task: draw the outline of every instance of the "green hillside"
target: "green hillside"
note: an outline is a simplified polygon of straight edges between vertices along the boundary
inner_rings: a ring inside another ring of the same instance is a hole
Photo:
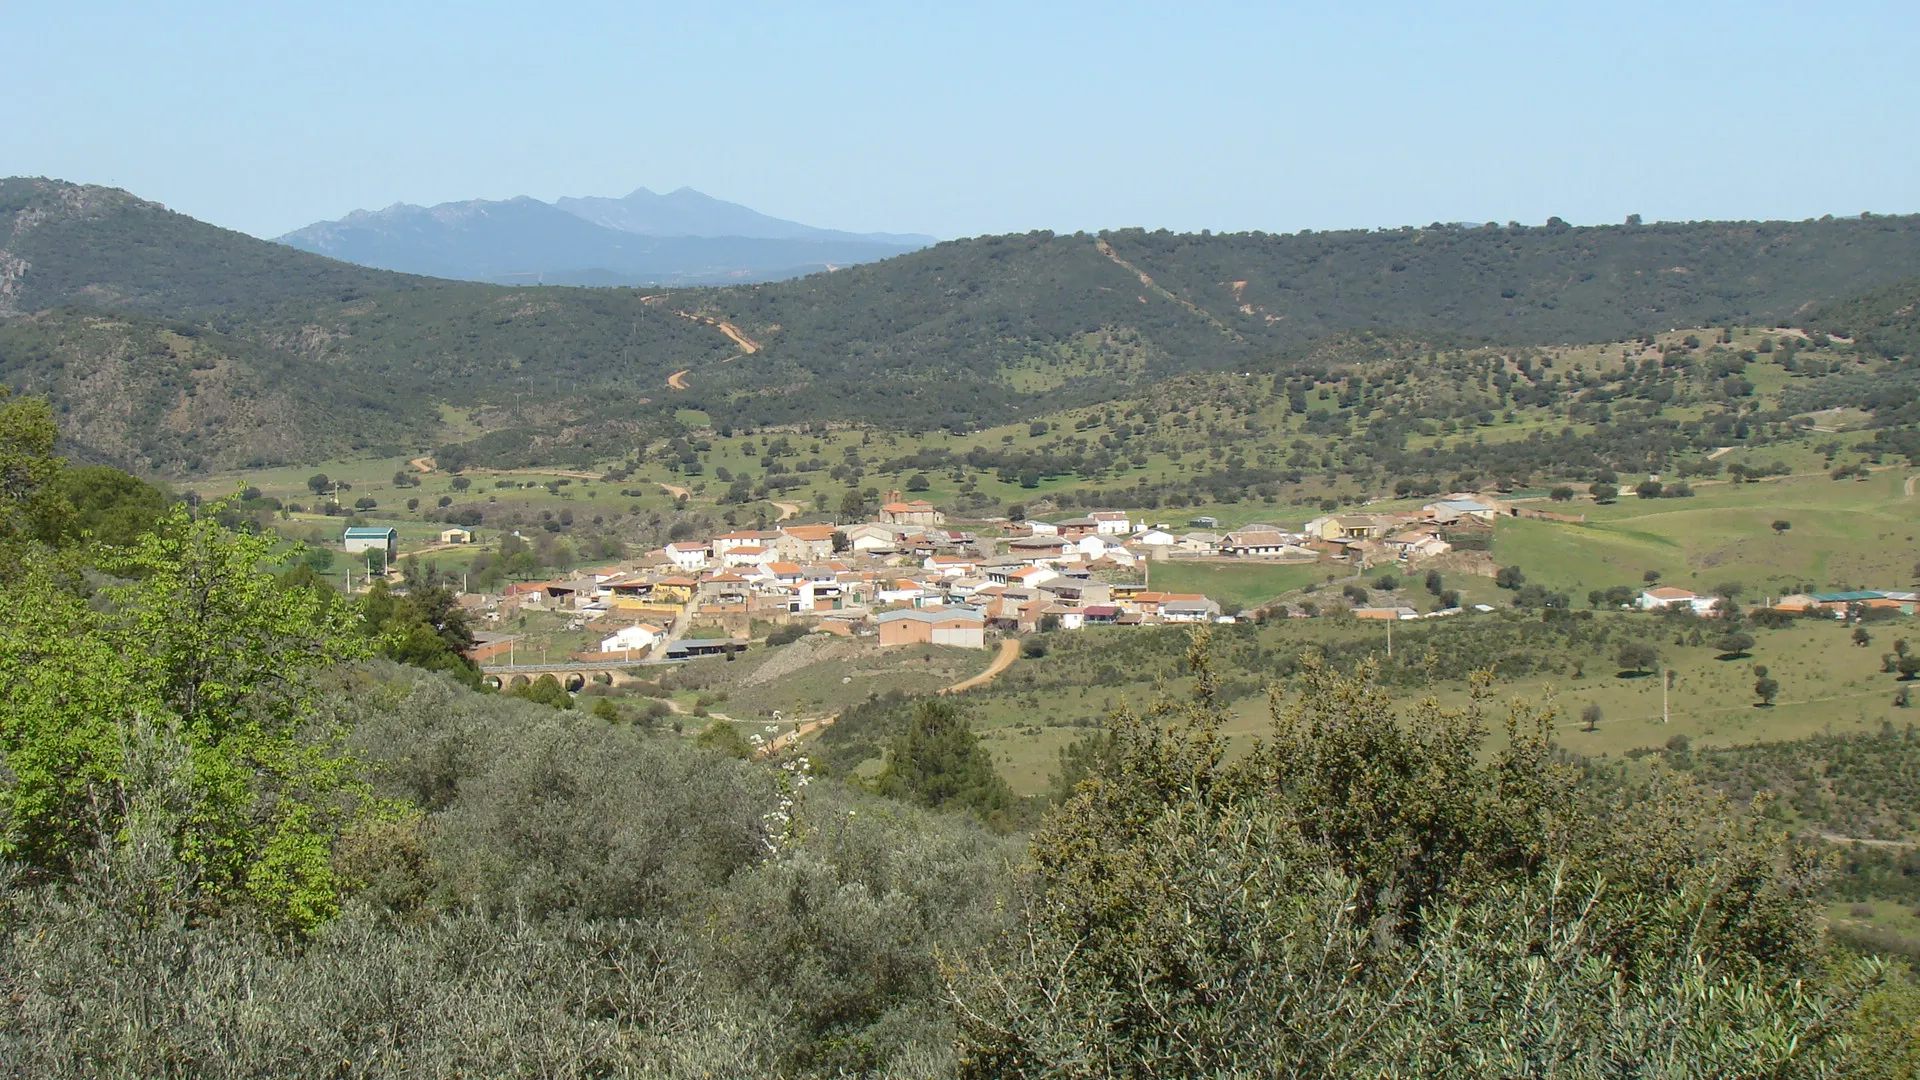
[[[126,367],[114,392],[149,403],[139,408],[90,407],[82,381],[49,368],[48,327],[0,338],[0,374],[93,418],[72,437],[111,456],[169,472],[242,466],[253,460],[319,460],[360,446],[396,444],[419,451],[484,434],[467,456],[502,466],[581,462],[673,427],[675,414],[704,413],[719,431],[834,420],[908,431],[968,430],[1155,393],[1167,380],[1200,373],[1265,372],[1293,381],[1370,357],[1419,368],[1437,353],[1616,341],[1678,326],[1769,326],[1806,309],[1920,274],[1920,217],[1877,217],[1785,223],[1692,223],[1606,227],[1454,227],[1302,234],[1038,233],[959,240],[894,259],[783,283],[645,294],[633,289],[513,288],[438,281],[359,268],[217,228],[111,189],[16,178],[0,182],[0,318],[70,307],[140,315],[198,329],[228,361],[224,384],[294,392],[329,424],[254,421],[250,406],[216,436],[207,422],[154,406],[174,393],[159,368]],[[457,431],[440,424],[446,404],[468,417]],[[1425,403],[1407,402],[1395,414],[1426,417]],[[1442,403],[1452,416],[1466,398],[1449,390]],[[187,447],[180,425],[209,432]],[[1368,436],[1392,440],[1376,419]]]

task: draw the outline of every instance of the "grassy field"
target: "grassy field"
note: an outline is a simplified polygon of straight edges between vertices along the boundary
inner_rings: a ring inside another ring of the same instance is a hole
[[[1692,499],[1623,500],[1611,506],[1578,505],[1589,518],[1584,525],[1529,519],[1501,520],[1493,553],[1501,565],[1520,565],[1530,579],[1571,594],[1579,605],[1589,589],[1641,582],[1645,571],[1659,571],[1663,583],[1705,591],[1728,581],[1743,584],[1748,599],[1782,595],[1809,583],[1822,589],[1910,587],[1920,555],[1920,500],[1904,495],[1906,469],[1881,469],[1864,481],[1802,476],[1744,484],[1700,484]],[[1785,520],[1792,527],[1776,534],[1771,524]]]
[[[1822,732],[1867,731],[1920,719],[1915,710],[1893,704],[1899,682],[1880,671],[1880,658],[1898,636],[1920,641],[1920,621],[1909,619],[1869,626],[1875,641],[1865,648],[1851,643],[1851,629],[1829,620],[1804,620],[1782,630],[1754,630],[1757,643],[1749,656],[1721,660],[1712,627],[1700,645],[1674,644],[1673,637],[1688,638],[1689,625],[1635,613],[1600,616],[1657,631],[1662,663],[1676,672],[1664,721],[1660,676],[1625,676],[1613,661],[1612,648],[1551,652],[1553,671],[1500,681],[1498,697],[1553,709],[1558,740],[1584,755],[1617,757],[1631,750],[1660,747],[1677,734],[1704,746],[1799,738]],[[1141,708],[1164,689],[1154,679],[1164,666],[1116,661],[1111,671],[1067,669],[1099,661],[1052,656],[1023,660],[995,685],[962,695],[1008,780],[1023,794],[1043,790],[1058,750],[1122,705]],[[1359,622],[1324,620],[1287,620],[1258,630],[1256,639],[1268,652],[1291,656],[1310,646],[1340,642],[1367,643],[1384,655],[1385,629]],[[1265,689],[1271,670],[1230,669],[1220,674],[1234,696],[1227,733],[1241,744],[1265,731],[1271,719]],[[1443,679],[1432,686],[1395,687],[1391,693],[1405,704],[1429,695],[1452,707],[1466,705],[1464,684]],[[1781,689],[1772,707],[1761,707],[1753,693],[1755,664],[1765,665]],[[1397,644],[1401,655],[1417,655],[1424,646],[1419,629],[1403,623]],[[1585,731],[1581,714],[1591,704],[1602,712],[1594,731]],[[1461,616],[1471,619],[1526,621],[1517,615]],[[1164,690],[1183,694],[1184,681],[1171,677]],[[1116,629],[1080,633],[1117,635],[1142,632]]]
[[[1168,561],[1153,562],[1150,572],[1153,589],[1160,591],[1204,594],[1224,604],[1232,603],[1244,608],[1252,608],[1305,585],[1325,581],[1331,568],[1321,563],[1277,564],[1243,561]]]

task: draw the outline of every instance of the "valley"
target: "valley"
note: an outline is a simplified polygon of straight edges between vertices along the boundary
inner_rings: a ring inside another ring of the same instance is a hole
[[[517,995],[585,1030],[640,1030],[558,1002],[583,978],[669,1032],[607,1061],[693,1051],[697,1008],[736,1019],[757,1065],[708,1074],[858,1075],[981,1035],[950,1009],[958,955],[1042,985],[1083,962],[1010,950],[1081,948],[1062,912],[1088,912],[1129,973],[1177,948],[1192,893],[1210,910],[1274,912],[1208,891],[1254,881],[1321,940],[1352,944],[1343,973],[1445,948],[1438,917],[1468,903],[1498,941],[1541,924],[1515,896],[1569,917],[1560,862],[1629,899],[1579,901],[1608,933],[1669,965],[1642,981],[1595,953],[1556,967],[1671,996],[1707,954],[1872,1001],[1918,1001],[1897,965],[1920,955],[1912,686],[1920,671],[1919,218],[1182,236],[1136,230],[978,237],[787,281],[710,288],[498,286],[379,272],[226,233],[111,189],[0,181],[0,265],[12,267],[0,319],[0,665],[7,850],[36,869],[19,902],[181,913],[153,931],[28,913],[12,946],[29,971],[55,946],[89,959],[133,933],[212,943],[191,976],[284,955],[287,985],[366,988],[373,976],[310,979],[306,963],[391,964],[461,1005],[427,1026],[481,1015],[442,935],[516,940],[574,973]],[[118,898],[165,872],[80,877],[92,858],[189,868],[178,898]],[[686,995],[619,972],[641,954],[678,972]],[[1709,941],[1663,915],[1700,908],[1732,927]],[[1807,1025],[1807,1006],[1767,998],[1768,1023]]]

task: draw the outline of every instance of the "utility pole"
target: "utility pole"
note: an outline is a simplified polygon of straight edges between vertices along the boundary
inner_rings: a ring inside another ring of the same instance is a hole
[[[1670,723],[1669,693],[1675,678],[1675,674],[1671,668],[1666,668],[1663,672],[1663,724]]]
[[[1394,622],[1397,621],[1397,616],[1388,620],[1387,631],[1387,657],[1391,660],[1393,653],[1393,630]]]

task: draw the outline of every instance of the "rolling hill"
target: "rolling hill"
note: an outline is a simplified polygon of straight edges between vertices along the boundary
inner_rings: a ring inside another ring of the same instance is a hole
[[[882,261],[772,284],[665,290],[500,287],[369,270],[205,224],[117,190],[19,178],[0,182],[0,312],[15,317],[68,308],[190,326],[225,357],[235,385],[291,389],[308,401],[335,400],[323,422],[279,428],[288,457],[373,441],[428,447],[445,440],[440,405],[458,406],[495,439],[641,438],[680,408],[703,409],[722,427],[837,420],[913,429],[966,429],[1142,392],[1175,375],[1219,371],[1290,371],[1315,343],[1362,328],[1444,342],[1531,345],[1610,340],[1691,325],[1770,325],[1920,274],[1920,216],[1603,227],[1449,227],[1288,235],[1026,234],[952,241]],[[251,436],[208,441],[205,453],[166,451],[152,409],[101,414],[87,444],[125,448],[154,444],[154,468],[231,465],[258,455]],[[42,344],[58,321],[0,346],[0,369],[15,386],[79,408],[80,384],[56,373]],[[160,387],[158,369],[132,368],[128,393]]]

